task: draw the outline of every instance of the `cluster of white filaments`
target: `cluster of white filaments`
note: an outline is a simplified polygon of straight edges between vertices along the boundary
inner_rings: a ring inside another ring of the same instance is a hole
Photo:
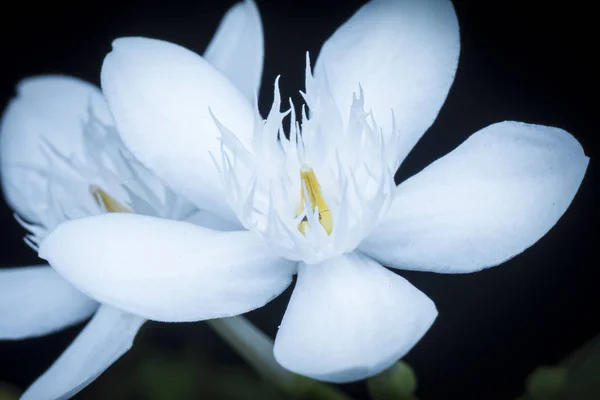
[[[372,114],[364,110],[364,97],[360,86],[345,119],[330,95],[327,77],[313,78],[307,56],[306,93],[302,93],[310,111],[310,118],[303,107],[301,124],[297,123],[293,105],[290,99],[290,111],[280,112],[281,97],[276,79],[273,104],[266,121],[257,116],[251,148],[244,146],[231,131],[217,121],[222,134],[221,171],[231,205],[246,228],[255,232],[272,248],[283,257],[312,264],[352,251],[377,224],[389,207],[395,186],[394,175],[397,168],[398,131],[384,132],[379,129]],[[288,137],[284,132],[283,121],[288,115],[291,120]]]
[[[30,247],[36,249],[47,234],[63,221],[109,212],[133,212],[141,214],[173,219],[185,219],[195,211],[195,207],[169,189],[153,174],[139,163],[123,144],[115,128],[105,124],[95,116],[90,107],[87,120],[82,121],[83,141],[83,154],[79,157],[74,154],[65,154],[47,141],[40,144],[47,163],[43,168],[22,167],[28,178],[21,186],[14,189],[21,192],[23,200],[28,202],[36,217],[36,221],[26,221],[17,215],[14,217],[31,233],[24,239]]]

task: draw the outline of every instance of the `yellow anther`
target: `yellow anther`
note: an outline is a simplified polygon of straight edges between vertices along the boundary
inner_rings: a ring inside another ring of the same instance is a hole
[[[313,212],[318,206],[319,218],[319,222],[328,234],[329,236],[331,234],[333,227],[333,222],[330,210],[322,195],[320,185],[312,168],[308,167],[302,167],[300,173],[301,180],[304,184],[301,188],[301,199],[298,211],[296,215],[300,215],[304,210],[305,196],[305,186]],[[298,226],[298,230],[305,235],[306,226],[309,226],[309,221],[305,216]]]
[[[127,207],[121,204],[102,189],[96,185],[90,185],[90,192],[99,206],[103,207],[109,212],[132,213],[134,212]]]

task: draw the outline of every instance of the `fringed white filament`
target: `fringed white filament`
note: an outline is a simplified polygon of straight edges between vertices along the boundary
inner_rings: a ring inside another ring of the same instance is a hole
[[[280,112],[281,100],[278,84],[279,77],[275,80],[274,100],[268,116],[262,121],[257,109],[252,148],[246,148],[229,129],[214,118],[222,134],[220,171],[228,194],[228,201],[245,227],[255,232],[282,257],[313,264],[352,251],[377,224],[388,209],[395,186],[393,178],[397,165],[398,134],[396,130],[385,133],[379,129],[372,114],[364,110],[364,96],[360,87],[345,120],[330,96],[326,76],[318,80],[312,77],[307,55],[306,91],[303,95],[310,110],[310,118],[303,107],[301,125],[297,122],[292,100],[287,112]],[[333,220],[333,230],[329,235],[319,222],[319,210],[310,203],[309,196],[305,195],[302,211],[299,215],[301,192],[306,190],[300,176],[301,167],[312,168],[319,180],[323,197],[330,209]],[[283,119],[289,115],[291,121],[287,138],[283,128]],[[304,218],[309,222],[304,234],[297,227]]]
[[[185,219],[196,209],[190,203],[170,190],[153,174],[139,163],[125,147],[114,127],[105,124],[95,117],[90,107],[87,120],[81,122],[84,135],[84,148],[83,157],[79,158],[71,154],[64,154],[47,141],[41,144],[46,160],[45,168],[18,167],[29,170],[35,179],[36,185],[26,185],[22,188],[16,188],[21,194],[23,201],[34,202],[39,224],[32,224],[15,215],[18,222],[30,232],[25,238],[26,243],[35,250],[48,233],[64,221],[107,212],[102,202],[98,202],[90,191],[91,186],[98,186],[106,193],[137,213],[173,219]]]

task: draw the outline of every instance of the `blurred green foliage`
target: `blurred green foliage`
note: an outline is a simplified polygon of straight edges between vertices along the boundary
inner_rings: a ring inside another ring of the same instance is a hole
[[[292,396],[265,379],[247,365],[205,324],[157,324],[149,322],[141,331],[131,351],[74,398],[81,400],[196,400],[200,399],[217,400],[283,400],[287,399],[308,400],[316,398],[350,398],[336,385],[313,385],[310,379],[298,376],[298,382],[294,386],[297,396]],[[517,400],[600,400],[600,335],[555,366],[539,366],[525,379],[525,393]],[[367,380],[366,384],[371,400],[416,400],[417,378],[415,373],[407,363],[400,361],[387,370]],[[17,400],[21,390],[0,381],[0,400]]]
[[[20,390],[12,385],[5,382],[0,382],[0,400],[17,400],[21,394]]]
[[[518,400],[596,400],[600,399],[600,336],[598,336],[569,356],[557,366],[542,366],[533,371],[526,380],[526,393]]]
[[[412,400],[417,387],[417,381],[415,373],[409,365],[403,361],[399,361],[388,369],[368,379],[367,382],[369,393],[373,400]]]
[[[566,378],[567,372],[566,368],[561,366],[555,367],[542,366],[537,368],[533,373],[528,376],[525,383],[527,395],[533,400],[561,400],[566,399]]]
[[[183,400],[212,399],[235,400],[260,399],[269,400],[286,400],[272,385],[264,381],[250,369],[216,362],[209,349],[204,349],[190,344],[185,350],[174,352],[146,345],[142,351],[136,352],[135,359],[116,365],[113,371],[109,370],[103,384],[98,386],[92,398],[103,399],[126,400],[134,399],[147,400]]]

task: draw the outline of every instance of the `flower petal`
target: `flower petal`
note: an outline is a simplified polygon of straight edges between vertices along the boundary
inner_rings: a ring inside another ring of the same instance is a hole
[[[444,102],[455,75],[460,49],[458,22],[452,4],[449,0],[375,0],[366,4],[358,11],[325,42],[316,64],[315,78],[327,77],[333,97],[346,121],[349,115],[354,93],[359,93],[359,83],[364,91],[366,111],[370,109],[379,126],[387,133],[392,130],[392,109],[396,127],[400,132],[400,153],[398,157],[400,163],[435,119]]]
[[[78,323],[88,318],[96,311],[98,304],[75,288],[55,272],[51,267],[41,265],[17,268],[6,268],[0,269],[0,339],[23,339],[48,334]]]
[[[347,382],[363,379],[384,370],[404,355],[417,343],[430,327],[437,315],[437,311],[432,301],[403,278],[384,268],[372,259],[355,252],[315,265],[300,264],[296,286],[275,340],[274,353],[278,363],[292,371],[316,379],[333,382]]]
[[[121,38],[113,42],[113,51],[106,56],[102,69],[102,87],[122,139],[137,158],[167,183],[198,206],[228,219],[236,219],[235,215],[224,200],[222,180],[215,164],[215,159],[220,163],[220,132],[209,112],[209,108],[220,122],[239,135],[239,139],[249,147],[254,123],[254,113],[251,104],[238,89],[204,59],[191,51],[173,44],[157,40],[142,38]]]
[[[49,261],[61,275],[90,296],[102,302],[150,319],[162,321],[192,321],[231,316],[249,311],[262,306],[282,292],[290,283],[295,267],[294,263],[278,257],[252,233],[247,231],[219,232],[188,223],[139,215],[114,213],[68,221],[56,228],[40,246],[39,256]]]
[[[218,231],[234,231],[245,230],[242,224],[238,222],[229,221],[209,212],[202,210],[198,210],[185,219],[185,221],[202,227],[207,228]]]
[[[264,42],[262,25],[259,12],[253,0],[246,0],[235,5],[225,14],[213,38],[209,44],[203,56],[208,61],[234,83],[250,102],[254,102],[260,87],[264,56]]]
[[[2,177],[2,185],[7,201],[22,217],[33,222],[39,222],[34,202],[38,196],[44,180],[33,170],[47,168],[47,160],[43,151],[45,139],[64,156],[75,155],[83,157],[83,136],[82,121],[86,118],[91,108],[95,116],[103,122],[110,124],[111,118],[105,102],[99,89],[88,83],[72,77],[47,75],[22,80],[17,87],[17,95],[9,104],[2,118],[0,129],[0,165]]]
[[[143,318],[123,312],[103,304],[96,314],[73,342],[49,369],[29,387],[22,396],[20,400],[57,399],[65,399],[73,396],[87,386],[120,357],[131,348],[134,339],[139,329],[145,321]]]
[[[385,265],[398,268],[446,273],[467,273],[497,265],[517,255],[532,245],[551,229],[568,207],[580,186],[589,161],[576,139],[561,129],[515,122],[502,122],[487,127],[474,134],[455,150],[398,186],[394,201],[387,216],[359,248]]]

